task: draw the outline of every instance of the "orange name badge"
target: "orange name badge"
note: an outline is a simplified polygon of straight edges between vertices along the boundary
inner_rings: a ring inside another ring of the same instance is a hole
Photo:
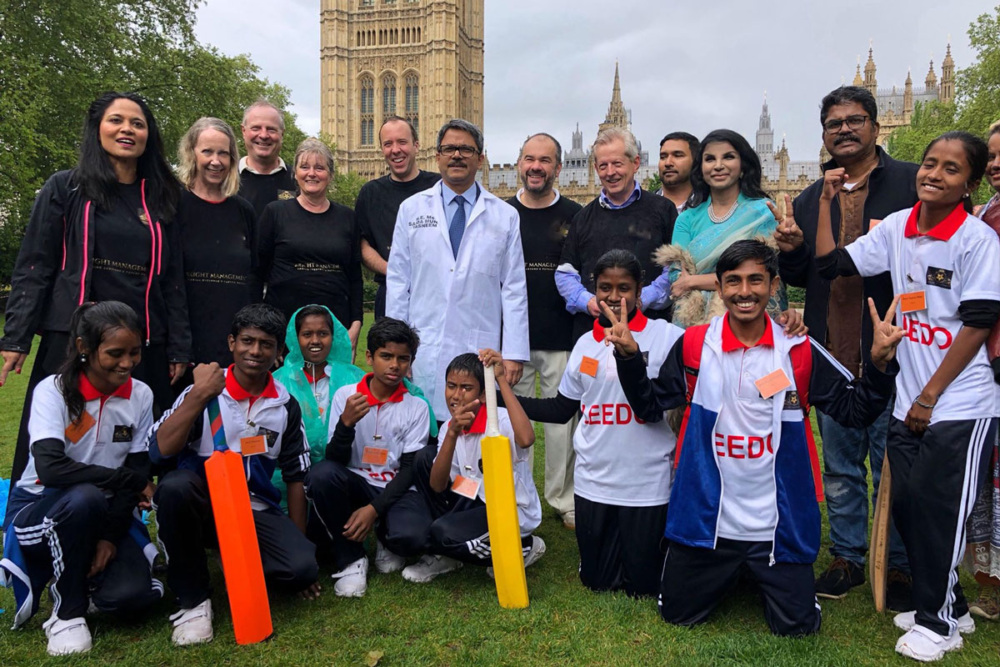
[[[925,291],[919,291],[902,294],[899,301],[900,307],[902,313],[907,313],[925,310],[926,306]]]
[[[598,360],[585,356],[581,359],[580,368],[580,372],[595,378],[598,368]]]
[[[388,456],[388,450],[389,449],[369,446],[365,446],[363,452],[362,463],[370,465],[384,466],[386,464]]]
[[[480,484],[479,480],[458,475],[455,479],[451,487],[454,492],[466,498],[473,499],[477,498]]]
[[[882,222],[882,219],[876,219],[872,218],[869,222],[869,232]]]
[[[764,399],[770,398],[779,392],[790,387],[791,383],[784,370],[780,368],[757,380],[755,385]]]
[[[96,421],[85,409],[81,414],[80,418],[76,422],[72,422],[65,428],[65,436],[71,443],[75,444],[95,425]]]
[[[265,453],[267,449],[266,439],[264,435],[258,435],[254,436],[243,437],[240,439],[241,453],[244,455],[255,455]]]

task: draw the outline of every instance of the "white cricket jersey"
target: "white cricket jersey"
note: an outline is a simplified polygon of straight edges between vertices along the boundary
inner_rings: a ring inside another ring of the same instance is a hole
[[[498,427],[501,435],[508,438],[511,445],[515,493],[518,510],[519,524],[522,537],[530,534],[542,523],[541,504],[533,479],[532,469],[533,457],[533,448],[521,448],[516,444],[514,431],[506,408],[498,408]],[[477,417],[468,431],[458,436],[451,464],[450,478],[453,483],[458,474],[478,482],[478,498],[485,503],[486,497],[483,481],[483,466],[481,450],[481,440],[484,436],[486,423],[486,408],[483,404],[478,412]],[[450,424],[450,419],[440,429],[442,440],[447,432]]]
[[[772,540],[778,517],[774,473],[773,413],[772,399],[764,399],[754,383],[774,371],[774,328],[769,317],[764,335],[753,347],[745,347],[733,333],[726,317],[722,329],[723,401],[713,435],[713,448],[721,476],[723,490],[718,523],[718,536],[727,539],[761,542]]]
[[[368,374],[356,385],[346,385],[335,392],[331,406],[332,415],[329,424],[329,434],[331,438],[349,397],[357,393],[365,394],[371,409],[355,426],[355,435],[348,467],[350,471],[360,476],[373,486],[384,488],[394,477],[399,470],[401,457],[405,454],[417,452],[427,444],[430,420],[427,403],[408,392],[402,382],[386,401],[381,402],[371,394],[369,383],[372,375]]]
[[[595,329],[577,339],[559,387],[561,395],[581,402],[581,419],[572,438],[576,459],[574,471],[574,492],[587,500],[606,504],[637,507],[661,505],[669,502],[676,438],[666,420],[650,424],[637,420],[619,383],[613,345],[605,345],[603,329],[595,321]],[[637,310],[628,325],[646,361],[648,376],[654,379],[674,344],[683,335],[683,330],[663,320],[650,320]]]
[[[961,302],[973,300],[1000,301],[1000,245],[997,234],[981,220],[965,213],[960,206],[927,234],[918,233],[916,223],[920,202],[913,208],[896,212],[846,248],[861,276],[871,276],[890,271],[895,295],[924,291],[926,309],[904,313],[902,303],[897,308],[897,323],[903,327],[905,335],[897,351],[900,369],[896,382],[896,399],[893,414],[899,421],[904,419],[912,404],[944,359],[962,325],[958,310]],[[1000,416],[993,378],[986,351],[983,345],[971,361],[940,396],[931,416],[931,423],[948,420],[962,420]]]
[[[80,390],[86,400],[84,417],[75,427],[71,422],[64,397],[58,385],[60,375],[52,375],[43,379],[34,390],[28,426],[29,443],[34,443],[48,438],[64,441],[66,455],[76,462],[116,469],[122,465],[129,454],[147,451],[147,435],[153,423],[153,394],[145,383],[132,378],[110,395],[104,396],[82,375],[80,379]],[[27,466],[16,486],[32,493],[40,493],[45,487],[38,481],[34,456],[30,453]]]

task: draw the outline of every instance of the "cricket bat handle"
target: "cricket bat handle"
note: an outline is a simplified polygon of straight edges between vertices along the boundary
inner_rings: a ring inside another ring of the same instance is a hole
[[[484,367],[485,391],[487,414],[486,436],[496,436],[500,435],[498,423],[498,413],[496,391],[496,384],[494,366]]]

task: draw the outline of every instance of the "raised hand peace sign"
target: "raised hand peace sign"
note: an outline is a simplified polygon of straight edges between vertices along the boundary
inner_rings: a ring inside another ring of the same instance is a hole
[[[794,218],[791,197],[785,193],[784,198],[785,213],[783,217],[774,203],[767,201],[767,205],[778,224],[773,235],[781,252],[789,252],[801,246],[804,241],[802,230],[798,226]]]
[[[868,305],[873,327],[873,342],[871,350],[872,361],[880,370],[884,370],[886,365],[894,358],[897,347],[904,335],[903,329],[892,323],[900,296],[896,294],[884,318],[880,317],[872,298],[868,298]]]
[[[616,316],[614,312],[605,301],[600,303],[601,307],[605,315],[611,323],[611,327],[605,328],[605,344],[613,344],[620,356],[629,357],[635,354],[638,350],[638,346],[628,326],[628,314],[626,300],[623,296],[620,305],[620,316]]]

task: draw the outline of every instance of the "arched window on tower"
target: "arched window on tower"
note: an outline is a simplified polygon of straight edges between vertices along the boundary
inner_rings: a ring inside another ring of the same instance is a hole
[[[374,144],[374,79],[369,75],[365,75],[360,80],[360,97],[361,139],[360,143],[365,146]]]
[[[419,85],[418,76],[414,73],[409,73],[405,79],[405,111],[406,117],[417,131],[419,137]]]
[[[390,73],[383,76],[382,83],[383,104],[382,109],[383,118],[396,114],[396,77]]]

